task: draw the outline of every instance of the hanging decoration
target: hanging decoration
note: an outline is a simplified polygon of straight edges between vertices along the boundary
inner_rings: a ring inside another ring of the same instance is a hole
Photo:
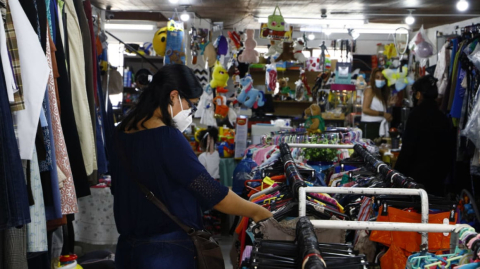
[[[228,35],[230,39],[233,43],[236,49],[239,50],[242,46],[241,38],[239,34],[235,31],[230,32],[229,30]]]
[[[388,84],[389,87],[393,85],[395,85],[395,89],[396,91],[400,91],[406,88],[407,85],[411,85],[415,82],[406,74],[408,74],[408,70],[407,66],[403,66],[401,71],[400,68],[396,69],[386,69],[382,71],[382,74],[387,78]]]
[[[240,62],[254,64],[259,62],[259,54],[255,49],[257,43],[254,38],[254,33],[255,33],[253,29],[250,29],[246,30],[247,39],[245,41],[245,48],[242,54],[238,56],[238,61]]]
[[[203,55],[204,61],[206,61],[208,63],[208,67],[210,68],[214,66],[217,60],[217,53],[215,49],[215,48],[211,42],[207,42],[207,44],[205,47]]]
[[[277,80],[277,72],[276,65],[274,64],[268,64],[270,65],[266,65],[266,85],[267,93],[274,93],[276,88]]]
[[[228,72],[227,71],[220,62],[221,61],[216,61],[215,66],[213,70],[212,77],[212,79],[210,83],[210,87],[213,89],[217,89],[217,91],[227,86],[227,82],[229,78]]]
[[[296,60],[294,56],[292,43],[290,42],[283,42],[283,50],[279,57],[275,60],[279,61],[283,61],[286,62],[290,61],[294,61]]]
[[[179,21],[178,22],[172,19],[168,22],[167,31],[167,36],[165,56],[164,60],[164,64],[185,64],[185,52],[186,46],[184,38],[184,31],[183,22]],[[174,16],[178,17],[177,11]]]
[[[215,118],[222,119],[223,119],[226,117],[227,117],[229,111],[229,107],[226,105],[227,101],[225,96],[218,96],[213,99],[216,109],[215,107]]]
[[[275,40],[271,40],[270,42],[270,46],[267,53],[264,54],[265,57],[268,57],[273,56],[279,54],[281,54],[283,51],[283,44],[281,41]]]
[[[414,54],[415,55],[420,58],[427,58],[433,55],[434,55],[434,49],[432,43],[428,38],[422,25],[420,29],[415,35],[411,41],[409,45],[410,50],[412,50]]]

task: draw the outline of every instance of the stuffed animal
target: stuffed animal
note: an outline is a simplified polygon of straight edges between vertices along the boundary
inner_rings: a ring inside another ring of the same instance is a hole
[[[275,60],[279,61],[283,61],[285,62],[290,61],[294,61],[296,60],[294,56],[292,44],[292,42],[283,42],[283,50],[279,57]]]
[[[217,38],[216,45],[217,51],[217,55],[227,55],[228,51],[228,42],[225,36],[221,35]]]
[[[310,107],[305,110],[305,114],[304,118],[306,119],[305,123],[305,127],[307,130],[308,134],[323,132],[325,131],[325,124],[324,120],[321,115],[321,110],[320,106],[316,104],[312,104]]]
[[[268,57],[276,55],[277,53],[280,54],[283,52],[282,42],[280,41],[275,40],[271,40],[270,42],[271,46],[269,47],[268,52],[263,55],[266,57]]]
[[[231,32],[229,31],[228,33],[229,37],[233,43],[235,47],[237,50],[241,48],[241,39],[240,35],[236,32],[235,31]]]
[[[229,78],[227,71],[219,61],[216,61],[215,66],[213,70],[212,79],[210,83],[210,85],[212,89],[219,88],[223,88],[227,86],[227,82]]]
[[[153,47],[158,56],[165,56],[166,47],[167,33],[167,27],[164,27],[160,29],[155,33],[152,43],[153,43]]]
[[[226,100],[227,101],[225,96],[218,96],[213,99],[216,109],[215,107],[215,118],[224,119],[228,114],[229,108],[226,104]]]
[[[259,62],[259,54],[255,49],[257,43],[254,38],[254,33],[255,33],[253,29],[249,29],[246,31],[247,37],[245,41],[245,49],[241,55],[238,58],[239,61],[245,63],[250,63],[250,64]]]
[[[308,60],[307,59],[302,52],[304,48],[304,44],[303,40],[300,39],[296,41],[294,45],[294,56],[296,60],[300,63],[304,63]]]
[[[253,79],[248,75],[240,80],[240,83],[242,87],[242,91],[241,92],[237,98],[237,102],[238,102],[250,108],[255,108],[262,107],[265,103],[265,99],[264,94],[263,92],[253,88]]]
[[[210,68],[214,66],[217,60],[217,54],[215,48],[211,42],[209,42],[206,46],[204,52],[203,51],[204,58],[204,62],[205,60],[208,64],[209,69]]]
[[[279,94],[286,97],[291,99],[294,98],[295,91],[291,89],[288,85],[289,78],[287,77],[279,79],[278,80],[278,81],[280,89]]]
[[[312,92],[311,94],[311,89],[308,83],[305,70],[301,69],[300,72],[300,78],[303,83],[305,88],[307,91],[308,95],[310,95],[311,97]]]

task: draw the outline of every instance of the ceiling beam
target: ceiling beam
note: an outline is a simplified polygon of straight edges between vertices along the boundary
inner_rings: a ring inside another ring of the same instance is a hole
[[[111,12],[114,16],[113,20],[137,20],[156,21],[168,21],[168,20],[162,13],[158,12],[115,12]]]

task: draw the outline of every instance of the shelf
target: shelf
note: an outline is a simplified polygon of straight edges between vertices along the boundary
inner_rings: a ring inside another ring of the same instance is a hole
[[[280,104],[309,104],[309,105],[313,104],[313,100],[312,102],[308,101],[297,101],[291,100],[283,101],[275,100],[272,102]]]
[[[141,56],[135,55],[124,55],[124,59],[142,60],[144,60]],[[145,55],[144,57],[149,60],[159,60],[163,61],[164,58],[160,56],[149,56]]]

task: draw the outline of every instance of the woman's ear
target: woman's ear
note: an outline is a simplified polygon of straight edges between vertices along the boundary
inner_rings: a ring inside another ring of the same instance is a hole
[[[173,102],[178,99],[179,92],[177,90],[173,90],[170,94],[170,98],[171,102]]]

